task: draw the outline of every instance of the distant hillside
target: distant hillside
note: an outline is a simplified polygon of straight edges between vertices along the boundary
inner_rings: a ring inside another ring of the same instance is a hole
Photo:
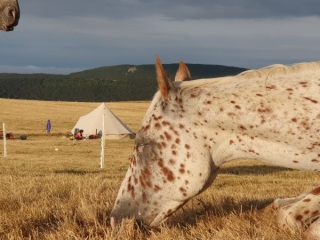
[[[0,74],[0,98],[28,99],[39,100],[66,101],[104,102],[118,101],[150,100],[157,89],[155,70],[154,65],[117,65],[119,66],[102,67],[69,74],[70,75],[40,74]],[[248,69],[216,65],[187,64],[193,79],[218,77],[231,75],[235,75]],[[178,67],[178,64],[163,64],[171,78],[174,79],[175,73]]]

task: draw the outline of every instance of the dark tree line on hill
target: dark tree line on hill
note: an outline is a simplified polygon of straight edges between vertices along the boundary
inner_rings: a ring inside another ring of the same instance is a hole
[[[104,67],[88,70],[67,75],[43,74],[0,74],[0,98],[24,99],[33,100],[68,101],[99,102],[124,101],[150,100],[156,91],[157,87],[154,65],[141,65],[137,66],[129,65],[119,65],[121,66]],[[241,68],[213,65],[188,64],[193,79],[218,77],[238,74],[246,69]],[[163,64],[173,81],[178,66],[177,64]]]

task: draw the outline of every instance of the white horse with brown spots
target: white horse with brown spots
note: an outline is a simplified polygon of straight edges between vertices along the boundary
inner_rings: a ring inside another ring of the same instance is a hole
[[[316,171],[320,171],[320,62],[303,63],[290,66],[276,65],[254,71],[247,71],[236,76],[182,82],[190,77],[187,67],[181,62],[175,82],[171,81],[162,66],[159,57],[156,61],[157,80],[159,88],[143,120],[141,128],[137,134],[131,164],[122,183],[113,209],[111,213],[111,224],[114,228],[123,218],[134,217],[148,225],[155,226],[163,222],[174,212],[191,198],[208,188],[214,180],[221,165],[232,160],[242,158],[249,158],[286,167]]]
[[[273,202],[273,206],[277,211],[277,222],[279,227],[291,231],[300,231],[304,232],[305,237],[309,239],[320,239],[320,187],[318,187],[307,194],[303,194],[300,196],[295,198],[277,199]]]

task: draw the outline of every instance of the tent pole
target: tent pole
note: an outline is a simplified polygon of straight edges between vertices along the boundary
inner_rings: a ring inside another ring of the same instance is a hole
[[[105,116],[103,113],[102,124],[102,130],[101,145],[101,151],[100,166],[102,168],[104,168],[105,154]]]
[[[4,150],[3,155],[4,153],[4,158],[8,157],[7,156],[7,151],[6,138],[6,134],[5,123],[3,123],[3,140]]]

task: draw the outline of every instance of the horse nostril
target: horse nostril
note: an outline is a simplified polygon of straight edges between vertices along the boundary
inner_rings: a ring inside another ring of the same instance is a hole
[[[16,9],[12,8],[9,8],[8,10],[8,14],[7,14],[9,18],[15,19],[17,15],[17,13]]]

